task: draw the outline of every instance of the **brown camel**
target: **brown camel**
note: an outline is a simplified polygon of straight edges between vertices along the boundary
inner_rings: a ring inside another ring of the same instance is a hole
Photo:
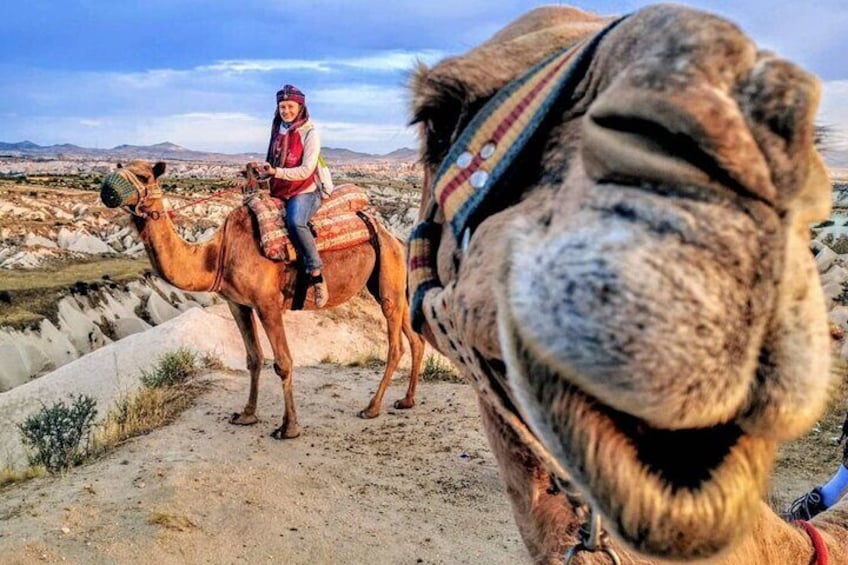
[[[157,179],[165,172],[165,164],[133,161],[120,172],[134,190],[121,192],[106,186],[112,177],[107,177],[103,193],[114,197],[106,204],[113,206],[127,204],[151,262],[158,275],[180,289],[197,292],[215,291],[226,300],[245,343],[250,380],[250,392],[244,411],[232,415],[231,424],[250,425],[257,423],[258,382],[263,358],[254,316],[255,312],[271,343],[275,360],[274,368],[281,380],[285,403],[282,425],[271,434],[278,439],[297,437],[300,433],[294,400],[292,359],[286,339],[283,317],[284,310],[291,309],[296,291],[296,265],[268,260],[260,252],[256,220],[245,206],[232,210],[222,227],[206,242],[195,244],[186,242],[177,234],[166,210]],[[373,231],[372,240],[347,249],[323,252],[324,271],[331,297],[326,309],[346,302],[366,287],[379,303],[387,322],[388,356],[382,381],[366,409],[360,412],[360,417],[371,418],[379,415],[384,394],[403,353],[401,333],[406,336],[413,354],[408,388],[405,397],[395,402],[395,408],[406,409],[413,407],[424,345],[423,339],[411,329],[408,319],[404,246],[373,218],[369,223]],[[249,182],[253,182],[254,168],[248,167]],[[307,309],[312,303],[310,289],[306,302]]]
[[[430,343],[446,354],[477,387],[483,422],[526,546],[536,563],[561,563],[570,550],[575,563],[608,563],[614,550],[625,564],[667,559],[729,565],[813,563],[813,539],[820,534],[833,563],[848,563],[848,500],[813,519],[813,533],[781,520],[762,500],[778,444],[807,432],[823,411],[829,383],[829,344],[822,293],[809,247],[809,224],[830,214],[830,183],[814,145],[814,118],[819,96],[819,81],[791,63],[759,49],[734,25],[713,15],[674,5],[659,5],[615,21],[568,7],[541,8],[526,15],[471,52],[416,71],[412,80],[414,121],[419,123],[426,180],[419,225],[413,234],[410,273],[413,317]],[[564,78],[539,119],[526,119],[514,136],[510,120],[536,104],[515,105],[527,85],[549,72]]]

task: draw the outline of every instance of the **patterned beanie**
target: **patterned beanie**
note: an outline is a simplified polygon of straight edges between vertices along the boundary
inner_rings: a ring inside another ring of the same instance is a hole
[[[306,99],[305,94],[296,87],[292,85],[287,84],[276,93],[276,97],[277,103],[286,100],[294,101],[300,104],[301,106],[305,105],[305,101]]]

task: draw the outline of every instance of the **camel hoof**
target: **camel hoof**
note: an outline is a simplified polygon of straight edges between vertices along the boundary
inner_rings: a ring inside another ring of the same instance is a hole
[[[246,415],[248,414],[233,413],[229,420],[229,424],[245,426],[256,424],[258,421],[258,417],[254,414]]]
[[[301,431],[299,426],[291,426],[287,427],[281,426],[272,432],[271,437],[278,440],[288,439],[292,439],[296,438],[301,435]]]
[[[415,400],[404,398],[394,402],[394,408],[403,410],[412,408],[415,404]]]
[[[379,408],[378,410],[367,409],[359,412],[358,417],[362,419],[372,419],[378,417],[380,414]]]

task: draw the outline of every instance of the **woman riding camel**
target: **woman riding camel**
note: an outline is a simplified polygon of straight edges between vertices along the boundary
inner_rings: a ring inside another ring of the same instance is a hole
[[[329,296],[321,271],[323,265],[318,253],[308,222],[321,205],[321,194],[316,180],[320,146],[319,136],[310,119],[305,103],[305,94],[293,85],[286,85],[276,93],[277,109],[274,117],[266,160],[263,169],[266,175],[272,176],[270,183],[270,195],[285,202],[285,222],[290,237],[300,259],[304,273],[309,275],[309,284],[313,286],[316,307],[321,308],[328,302]]]

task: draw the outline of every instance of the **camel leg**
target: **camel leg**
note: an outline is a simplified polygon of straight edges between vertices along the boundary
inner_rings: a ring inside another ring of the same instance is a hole
[[[261,345],[257,337],[255,320],[252,308],[228,301],[228,305],[244,342],[246,351],[246,362],[250,377],[250,389],[248,401],[242,413],[233,413],[229,420],[231,424],[242,425],[251,425],[257,423],[258,419],[256,414],[258,395],[258,385],[263,357]]]
[[[395,402],[394,407],[398,409],[407,409],[413,407],[415,403],[415,395],[420,373],[420,369],[424,351],[424,339],[412,329],[409,313],[409,305],[404,300],[404,307],[402,315],[402,330],[410,345],[412,357],[408,388],[405,397]]]
[[[401,337],[401,332],[404,310],[394,300],[385,297],[378,299],[387,322],[388,350],[385,372],[377,390],[367,408],[359,413],[360,418],[370,419],[376,417],[380,414],[383,397],[402,356],[403,352]]]
[[[566,551],[578,541],[577,533],[579,522],[563,494],[559,493],[552,483],[549,472],[541,462],[521,441],[509,425],[481,398],[479,402],[483,425],[491,448],[500,468],[500,474],[512,504],[513,514],[524,542],[535,564],[561,564]]]
[[[281,426],[273,431],[271,435],[276,439],[289,439],[298,437],[301,431],[298,425],[293,393],[293,365],[285,334],[281,305],[277,304],[273,306],[258,309],[258,315],[271,344],[275,357],[274,369],[281,380],[284,397],[284,414]]]

